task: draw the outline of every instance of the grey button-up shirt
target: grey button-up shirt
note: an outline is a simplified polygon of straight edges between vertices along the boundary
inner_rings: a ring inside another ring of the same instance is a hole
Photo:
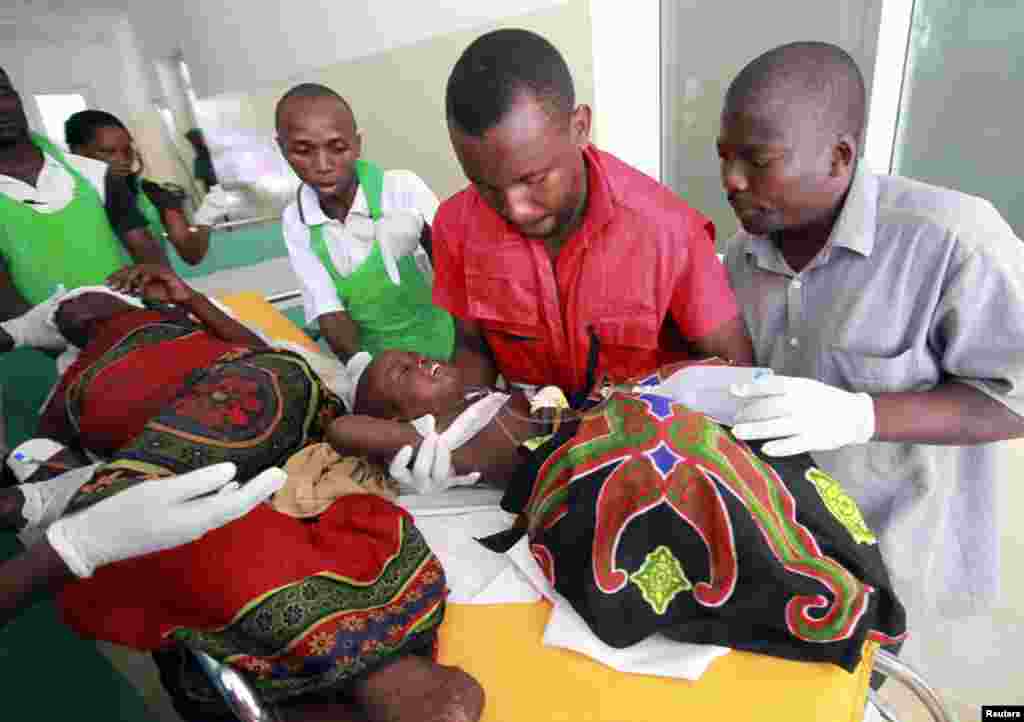
[[[753,342],[756,362],[781,374],[814,378],[847,391],[882,392],[922,391],[955,376],[1024,416],[1024,246],[989,201],[899,177],[875,175],[860,169],[856,174],[843,210],[826,246],[802,272],[795,273],[769,239],[741,232],[729,242],[725,262]],[[997,484],[1004,450],[997,444],[946,446],[873,442],[814,454],[817,463],[840,480],[858,502],[870,526],[878,533],[896,588],[912,612],[936,611],[952,617],[976,612],[993,602],[998,592]]]

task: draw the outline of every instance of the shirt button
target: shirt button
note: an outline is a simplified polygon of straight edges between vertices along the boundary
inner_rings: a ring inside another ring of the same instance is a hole
[[[802,281],[798,280],[794,280],[791,285],[794,289],[798,289],[802,288]]]
[[[789,342],[791,347],[798,347],[799,345],[799,339],[795,337],[792,337]]]

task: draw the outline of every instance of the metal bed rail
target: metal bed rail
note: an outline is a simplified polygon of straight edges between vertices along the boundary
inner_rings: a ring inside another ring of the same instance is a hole
[[[270,221],[275,221],[280,219],[280,215],[268,215],[242,219],[234,221],[227,221],[215,224],[210,227],[214,230],[230,230],[236,228],[262,223]]]
[[[898,682],[910,690],[928,711],[933,722],[959,722],[957,717],[934,688],[930,686],[918,672],[905,662],[880,648],[875,654],[873,670]],[[869,696],[871,702],[887,722],[898,722],[894,712],[878,699],[873,691]]]
[[[301,291],[297,289],[269,295],[264,298],[270,304],[274,305],[297,299],[301,297]]]

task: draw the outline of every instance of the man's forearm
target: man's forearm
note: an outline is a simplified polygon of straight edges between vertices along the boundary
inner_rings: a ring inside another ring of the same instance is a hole
[[[167,231],[168,237],[182,259],[192,266],[201,262],[209,248],[210,226],[191,226],[183,212],[177,209],[164,209],[161,213],[162,220]]]
[[[1024,418],[972,386],[954,381],[946,381],[929,391],[873,394],[876,424],[875,441],[952,445],[962,445],[992,442],[1024,436]]]
[[[15,617],[17,612],[28,602],[34,593],[40,590],[53,590],[75,577],[64,561],[50,545],[48,541],[44,539],[34,545],[20,555],[0,564],[0,627]]]
[[[227,315],[216,306],[203,294],[196,292],[190,301],[183,305],[206,326],[214,335],[225,341],[252,346],[261,347],[265,345],[262,339],[236,320]]]
[[[118,235],[126,249],[137,264],[158,264],[170,267],[169,260],[162,246],[149,232],[146,228],[138,228],[122,232]]]
[[[0,321],[6,321],[21,315],[28,311],[32,307],[16,288],[8,271],[6,260],[0,254]]]
[[[21,529],[25,525],[26,521],[22,515],[22,511],[25,500],[23,493],[16,487],[0,489],[0,529],[13,530]]]

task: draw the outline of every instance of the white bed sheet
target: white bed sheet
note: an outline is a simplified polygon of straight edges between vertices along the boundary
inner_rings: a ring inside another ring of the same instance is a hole
[[[508,529],[515,517],[499,509],[501,491],[475,487],[453,489],[439,494],[401,496],[398,503],[413,514],[418,528],[443,565],[450,590],[449,602],[465,604],[533,603],[544,597],[552,601],[553,611],[545,629],[544,645],[569,649],[590,657],[619,671],[692,680],[698,679],[712,662],[730,650],[722,647],[681,643],[656,635],[626,649],[614,649],[600,641],[567,601],[550,586],[533,557],[525,537],[505,554],[494,553],[475,540]]]

